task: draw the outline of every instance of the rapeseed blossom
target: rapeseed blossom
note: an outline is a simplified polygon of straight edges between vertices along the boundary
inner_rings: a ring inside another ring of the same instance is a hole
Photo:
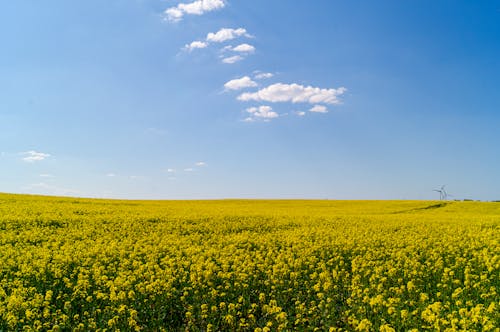
[[[437,209],[424,209],[434,202],[404,201],[393,202],[359,201],[126,201],[81,199],[0,194],[0,330],[74,331],[115,330],[129,331],[170,330],[208,331],[369,331],[472,330],[497,331],[500,327],[500,203],[451,202]]]

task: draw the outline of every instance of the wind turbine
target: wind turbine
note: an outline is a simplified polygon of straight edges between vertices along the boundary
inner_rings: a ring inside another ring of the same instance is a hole
[[[435,189],[432,191],[438,192],[440,196],[440,200],[447,200],[447,199],[449,195],[446,191],[445,189],[445,185],[443,185],[439,188],[441,189]]]

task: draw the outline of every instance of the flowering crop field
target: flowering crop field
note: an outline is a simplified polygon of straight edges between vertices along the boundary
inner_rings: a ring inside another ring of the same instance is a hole
[[[151,331],[398,331],[443,330],[500,331],[500,203],[417,201],[301,201],[232,200],[212,201],[134,201],[100,200],[0,194],[0,330]]]

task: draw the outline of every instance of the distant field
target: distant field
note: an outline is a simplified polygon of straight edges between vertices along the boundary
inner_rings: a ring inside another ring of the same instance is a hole
[[[270,201],[261,200],[185,201],[129,201],[81,199],[0,194],[0,331],[23,330],[96,330],[149,331],[153,330],[226,331],[322,331],[357,330],[362,331],[454,330],[500,331],[500,203],[417,201]]]

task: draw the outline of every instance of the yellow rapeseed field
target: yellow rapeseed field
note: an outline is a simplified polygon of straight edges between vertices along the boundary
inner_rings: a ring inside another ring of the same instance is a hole
[[[416,201],[257,201],[236,200],[214,201],[132,201],[98,200],[0,194],[0,331],[24,330],[59,331],[180,331],[407,331],[438,330],[500,331],[500,203]]]

